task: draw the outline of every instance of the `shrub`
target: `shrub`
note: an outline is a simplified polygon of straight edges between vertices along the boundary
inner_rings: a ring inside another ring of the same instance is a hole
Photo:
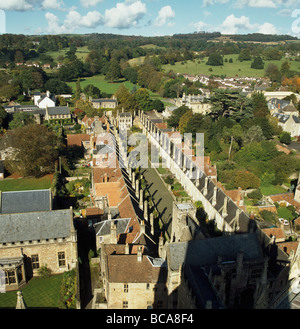
[[[280,142],[286,144],[290,144],[292,140],[291,137],[290,133],[286,132],[282,132],[279,136],[279,138]]]
[[[261,217],[267,222],[274,223],[275,225],[277,218],[277,217],[275,213],[265,210],[260,212]]]
[[[42,278],[46,278],[50,277],[52,272],[51,269],[48,268],[47,265],[45,265],[43,266],[38,269],[38,275],[42,277]]]
[[[174,182],[174,180],[170,175],[166,177],[165,182],[170,185],[172,185]]]
[[[77,287],[76,280],[76,273],[75,269],[70,271],[63,273],[63,277],[60,290],[60,298],[59,307],[65,309],[75,309],[76,307],[76,291]]]
[[[258,189],[257,189],[253,191],[247,195],[250,199],[255,199],[260,200],[262,198],[262,194],[260,190]]]

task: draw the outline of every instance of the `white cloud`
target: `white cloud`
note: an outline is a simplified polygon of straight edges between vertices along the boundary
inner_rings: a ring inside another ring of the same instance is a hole
[[[243,29],[250,30],[256,27],[254,26],[256,25],[251,24],[249,18],[245,16],[241,16],[240,18],[234,16],[234,14],[230,14],[232,15],[227,16],[225,20],[223,22],[220,28],[221,30],[220,32],[223,34],[235,34],[238,30],[239,29]]]
[[[54,34],[72,33],[74,31],[72,30],[68,30],[66,26],[62,25],[59,24],[59,18],[53,14],[48,12],[45,15],[45,17],[48,23],[48,26],[46,30],[47,33]]]
[[[197,32],[205,30],[206,28],[210,28],[208,24],[204,22],[200,21],[192,24],[191,25],[194,29],[195,27],[195,29]]]
[[[203,7],[211,6],[215,4],[224,4],[229,2],[229,0],[203,0]]]
[[[49,33],[57,34],[64,33],[71,33],[79,27],[94,28],[102,24],[103,24],[103,17],[98,11],[89,12],[84,16],[72,9],[67,15],[65,20],[63,24],[59,24],[59,20],[58,17],[51,13],[46,13],[45,17],[48,23],[48,28],[45,30]]]
[[[132,27],[137,25],[140,20],[144,17],[147,12],[146,5],[140,1],[125,0],[125,2],[116,4],[116,7],[114,7],[105,11],[105,25],[109,27],[124,29]]]
[[[82,6],[87,8],[88,7],[96,6],[99,3],[105,1],[103,0],[81,0],[81,2]]]
[[[276,8],[277,6],[277,0],[237,0],[234,4],[233,6],[237,8],[242,8],[246,6],[250,7],[261,8]]]
[[[43,0],[42,4],[42,8],[47,10],[48,9],[61,9],[64,4],[63,1],[59,0]]]
[[[269,23],[265,23],[261,25],[258,29],[258,33],[267,34],[277,34],[277,30],[275,26],[273,24]]]
[[[286,8],[297,7],[299,4],[299,0],[236,0],[233,6],[237,8],[242,8],[246,6],[256,8],[274,8],[283,7],[285,6]]]
[[[7,0],[5,1],[1,1],[0,5],[0,9],[5,10],[6,10],[25,11],[33,9],[36,2],[37,1],[31,0]]]
[[[170,7],[172,6],[166,6],[162,8],[161,9],[158,14],[158,16],[155,20],[154,25],[160,27],[168,23],[168,24],[170,27],[172,23],[169,21],[172,20],[174,17],[175,19],[175,11]]]

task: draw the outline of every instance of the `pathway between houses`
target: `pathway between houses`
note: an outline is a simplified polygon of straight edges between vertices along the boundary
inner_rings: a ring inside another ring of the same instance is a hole
[[[149,163],[149,168],[141,169],[141,173],[144,177],[147,183],[149,192],[151,195],[154,203],[160,215],[163,225],[162,230],[167,232],[169,237],[171,237],[171,228],[172,230],[171,224],[172,218],[173,200],[172,196],[154,168],[151,168]]]

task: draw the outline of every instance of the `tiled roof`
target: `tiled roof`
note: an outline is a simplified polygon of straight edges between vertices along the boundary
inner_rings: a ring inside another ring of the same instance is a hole
[[[83,141],[90,141],[90,135],[86,134],[73,134],[71,135],[67,135],[67,145],[70,146],[71,146],[75,145],[81,147]]]
[[[279,242],[277,243],[278,247],[282,250],[287,254],[290,255],[292,249],[295,253],[297,249],[299,244],[299,241],[291,241],[289,242]]]
[[[167,274],[167,269],[165,265],[161,266],[153,266],[151,260],[152,259],[145,255],[142,256],[142,261],[138,261],[137,255],[113,254],[107,255],[108,269],[109,267],[108,279],[109,283],[117,283],[121,282],[132,283],[162,283],[166,282]]]
[[[278,228],[266,228],[261,230],[263,231],[270,237],[271,237],[275,236],[277,240],[278,239],[283,239],[285,238],[285,234],[283,230],[284,229]]]

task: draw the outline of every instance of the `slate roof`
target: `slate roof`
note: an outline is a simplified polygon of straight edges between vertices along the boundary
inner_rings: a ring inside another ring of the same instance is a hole
[[[20,213],[24,213],[42,211],[48,211],[52,209],[52,200],[51,191],[48,189],[44,190],[19,191],[13,192],[2,192],[1,195],[0,214]]]
[[[201,309],[205,308],[207,300],[212,303],[212,309],[216,309],[223,308],[223,306],[220,301],[211,285],[207,276],[203,269],[199,267],[195,266],[185,266],[184,270],[184,274],[188,281],[192,291],[195,298],[196,307]]]
[[[237,253],[239,251],[243,251],[245,260],[262,258],[263,255],[257,235],[253,232],[248,234],[241,234],[230,236],[225,236],[201,240],[194,240],[187,242],[172,243],[168,246],[170,267],[173,270],[179,270],[180,265],[184,263],[191,266],[207,266],[217,264],[218,256],[222,256],[222,261],[236,261]]]
[[[69,237],[71,232],[71,224],[72,212],[71,208],[66,210],[47,211],[39,212],[34,212],[11,214],[0,214],[0,243],[5,243],[46,239]]]
[[[130,218],[125,219],[121,218],[120,219],[108,220],[107,220],[94,224],[95,230],[96,235],[99,236],[109,235],[111,232],[111,224],[113,221],[115,225],[116,223],[117,231],[117,235],[125,232],[130,221]]]
[[[70,111],[68,107],[67,106],[64,106],[60,107],[49,107],[48,110],[48,114],[51,115],[69,115],[70,113]]]

